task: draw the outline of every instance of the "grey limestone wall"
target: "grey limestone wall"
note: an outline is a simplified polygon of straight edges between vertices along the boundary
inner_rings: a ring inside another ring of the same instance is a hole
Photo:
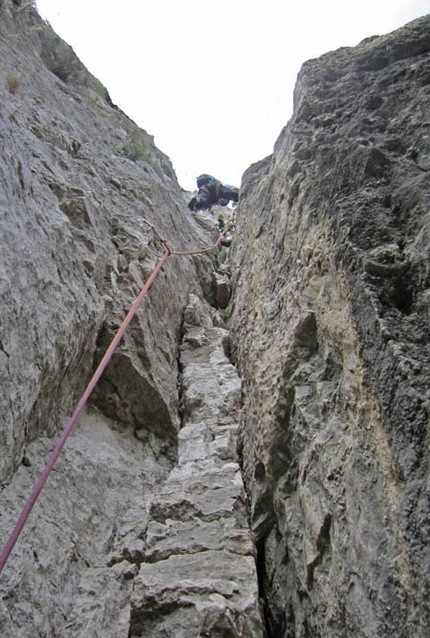
[[[232,256],[234,304],[231,328],[234,355],[243,378],[244,406],[240,435],[245,481],[251,499],[252,525],[258,540],[261,584],[266,598],[266,616],[273,636],[426,636],[429,628],[429,552],[428,451],[430,357],[429,344],[429,209],[430,18],[426,16],[389,35],[367,39],[356,48],[344,48],[305,63],[298,76],[293,117],[278,138],[272,155],[249,168],[244,177]]]

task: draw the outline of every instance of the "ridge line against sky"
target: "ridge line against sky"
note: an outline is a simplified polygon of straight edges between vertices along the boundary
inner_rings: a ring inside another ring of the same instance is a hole
[[[247,0],[220,0],[216,3],[199,0],[126,0],[118,1],[94,0],[36,0],[39,13],[74,50],[86,67],[106,86],[114,103],[141,127],[154,136],[157,147],[170,157],[181,185],[188,190],[194,190],[196,174],[208,172],[229,183],[240,185],[241,176],[248,166],[271,153],[276,140],[292,113],[293,90],[300,67],[307,60],[343,46],[355,46],[366,37],[388,33],[414,19],[430,12],[430,0],[364,0],[354,4],[338,0],[308,0],[291,7],[287,0],[268,0],[251,3]]]

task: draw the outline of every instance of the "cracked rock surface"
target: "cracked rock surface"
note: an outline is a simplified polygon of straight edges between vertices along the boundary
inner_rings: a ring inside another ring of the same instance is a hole
[[[240,432],[245,480],[251,503],[251,523],[257,538],[261,581],[266,603],[266,616],[273,636],[389,636],[425,638],[429,631],[430,551],[429,506],[430,268],[429,114],[430,110],[430,17],[424,17],[389,35],[367,39],[356,48],[344,48],[305,63],[298,76],[293,117],[278,138],[273,154],[245,172],[231,257],[234,305],[231,322],[232,350],[244,382],[244,404]]]
[[[180,356],[182,372],[183,426],[179,433],[178,462],[150,506],[145,548],[145,557],[135,582],[131,605],[131,636],[226,636],[265,636],[260,613],[254,543],[247,519],[246,497],[236,454],[236,438],[241,400],[241,383],[236,371],[226,356],[225,351],[228,334],[224,328],[214,326],[210,308],[193,295],[185,311],[184,335]]]
[[[272,155],[248,169],[244,177],[228,263],[233,272],[221,267],[227,252],[169,259],[125,335],[56,464],[0,578],[0,635],[15,638],[243,637],[268,635],[272,638],[428,638],[430,548],[428,474],[430,357],[429,94],[430,17],[426,16],[389,35],[367,39],[357,47],[341,49],[305,63],[298,77],[293,118],[281,133]],[[213,214],[191,215],[169,159],[155,147],[153,139],[113,105],[106,90],[39,16],[30,1],[0,0],[0,537],[6,541],[64,426],[96,366],[162,252],[161,237],[175,250],[213,245],[218,233]],[[220,316],[229,317],[230,339]]]

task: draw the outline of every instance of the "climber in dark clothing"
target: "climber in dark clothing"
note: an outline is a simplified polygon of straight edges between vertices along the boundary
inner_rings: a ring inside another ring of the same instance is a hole
[[[198,192],[196,196],[192,198],[188,205],[191,211],[197,211],[201,209],[207,209],[216,204],[223,206],[227,205],[229,201],[238,202],[239,196],[239,189],[232,186],[223,184],[210,175],[204,174],[197,177],[197,182]]]

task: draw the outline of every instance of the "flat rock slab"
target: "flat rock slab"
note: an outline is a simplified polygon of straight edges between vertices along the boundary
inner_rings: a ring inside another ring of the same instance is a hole
[[[209,550],[195,555],[175,555],[154,564],[143,564],[136,580],[132,600],[131,636],[150,635],[154,638],[168,635],[179,636],[263,636],[259,611],[257,582],[255,576],[255,562],[252,556],[239,556],[224,550],[219,551]],[[206,627],[210,627],[213,633],[203,633]]]

